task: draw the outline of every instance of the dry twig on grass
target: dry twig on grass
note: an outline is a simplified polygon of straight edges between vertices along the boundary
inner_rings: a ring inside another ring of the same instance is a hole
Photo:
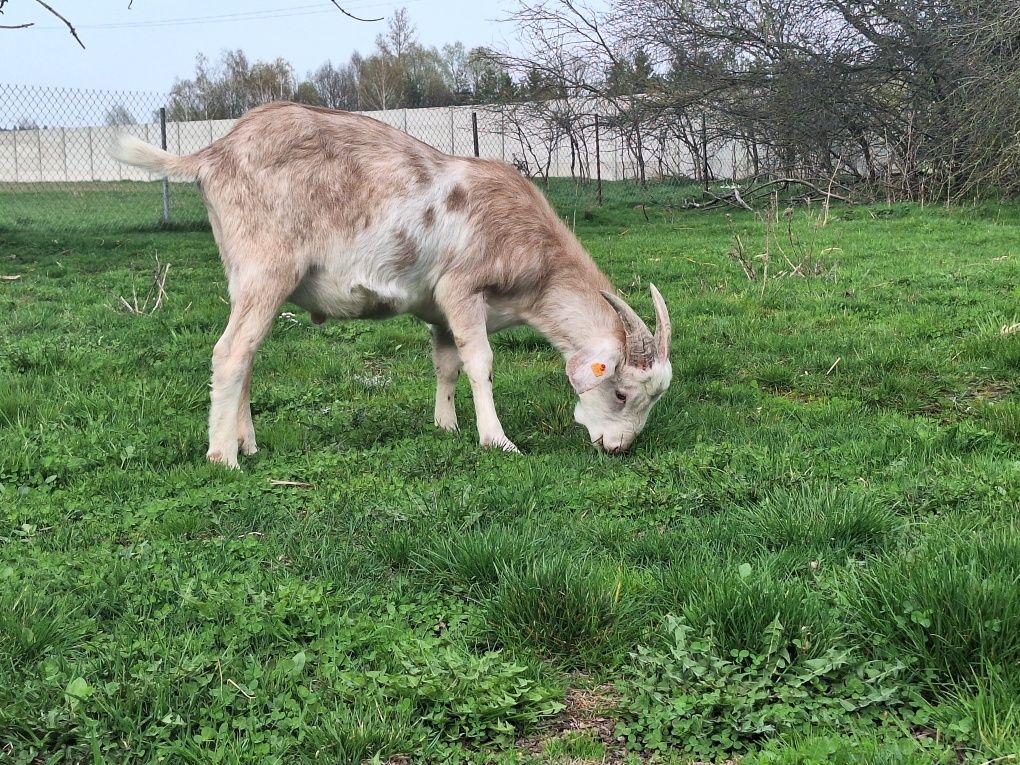
[[[834,192],[831,187],[838,184],[835,180],[835,172],[827,181],[826,190],[811,181],[795,178],[778,178],[742,189],[736,185],[732,186],[729,194],[720,195],[707,191],[703,192],[710,200],[703,202],[686,201],[681,209],[713,209],[722,206],[730,206],[754,212],[753,202],[771,197],[794,186],[799,186],[808,190],[808,199],[812,193],[825,200],[826,220],[827,222],[828,207],[833,199],[849,204],[854,204],[854,200],[847,196]]]
[[[161,263],[157,254],[155,258],[155,268],[152,276],[153,281],[140,304],[136,290],[132,287],[132,297],[130,301],[123,297],[119,297],[120,302],[128,312],[137,315],[151,315],[161,308],[167,296],[165,285],[168,273],[171,267],[171,263]]]

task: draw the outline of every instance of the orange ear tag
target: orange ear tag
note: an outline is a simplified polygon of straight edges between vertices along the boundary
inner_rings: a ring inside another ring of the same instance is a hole
[[[596,377],[600,377],[604,375],[607,368],[605,364],[597,362],[591,365],[592,372]]]

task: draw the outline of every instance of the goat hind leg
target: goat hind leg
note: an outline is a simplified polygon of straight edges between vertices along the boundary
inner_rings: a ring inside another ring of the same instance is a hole
[[[277,311],[294,285],[261,273],[258,278],[241,285],[231,285],[232,300],[230,316],[226,329],[213,350],[208,460],[237,468],[237,454],[239,446],[254,451],[254,430],[251,424],[247,392],[256,351],[270,330]]]
[[[456,385],[462,364],[453,336],[447,328],[431,325],[430,329],[432,334],[432,353],[437,382],[434,417],[435,425],[447,431],[456,431],[459,427],[454,402]]]

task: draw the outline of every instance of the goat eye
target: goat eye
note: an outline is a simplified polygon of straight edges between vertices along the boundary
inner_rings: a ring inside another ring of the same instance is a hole
[[[627,399],[627,395],[620,391],[616,391],[615,394],[617,401],[621,403],[626,403]]]

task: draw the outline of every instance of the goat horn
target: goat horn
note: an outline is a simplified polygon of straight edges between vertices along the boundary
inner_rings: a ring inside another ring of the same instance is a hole
[[[619,315],[625,331],[625,363],[639,368],[648,368],[655,360],[655,339],[645,324],[635,311],[623,300],[613,293],[606,291],[600,292]]]
[[[654,284],[649,284],[656,315],[656,326],[654,335],[655,347],[655,358],[660,361],[665,361],[669,359],[672,335],[671,323],[667,307],[664,299]]]

